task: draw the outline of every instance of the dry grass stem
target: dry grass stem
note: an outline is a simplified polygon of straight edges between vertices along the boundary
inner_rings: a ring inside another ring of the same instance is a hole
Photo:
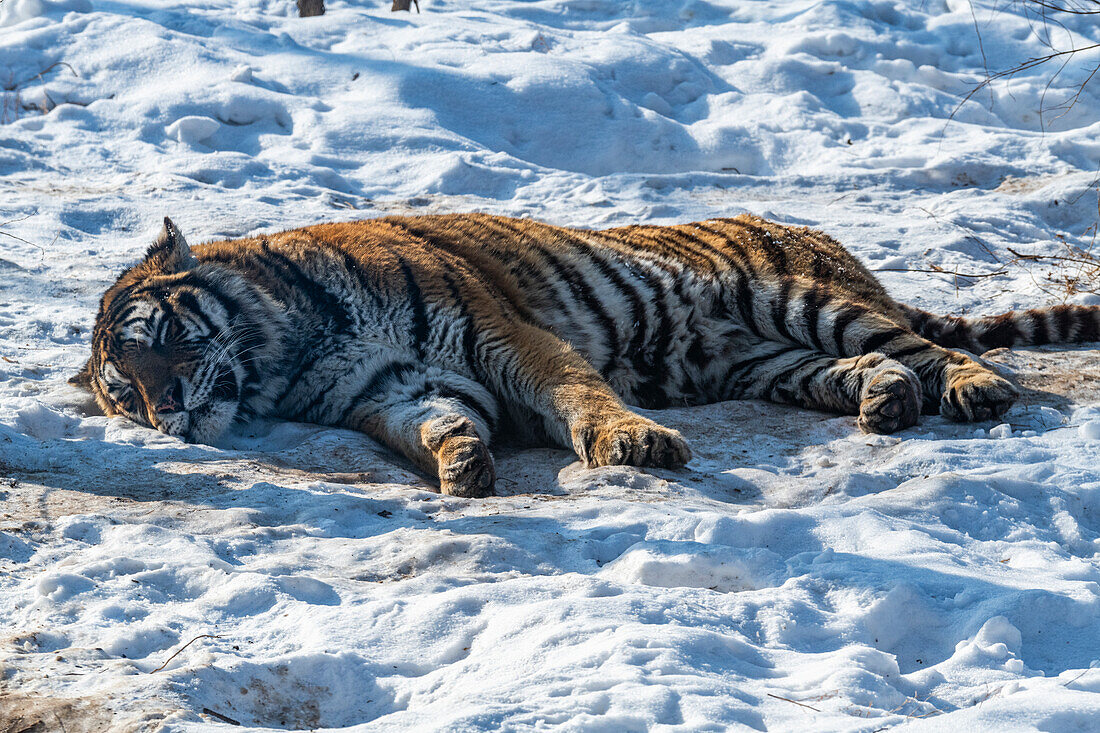
[[[193,638],[182,647],[174,653],[161,665],[157,668],[151,671],[150,674],[158,672],[165,668],[174,658],[196,641],[203,638],[211,638],[218,639],[222,636],[209,634],[202,634]]]

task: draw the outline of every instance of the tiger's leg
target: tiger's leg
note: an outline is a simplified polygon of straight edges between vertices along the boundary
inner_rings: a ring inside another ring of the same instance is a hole
[[[730,365],[724,375],[725,398],[756,398],[843,414],[858,414],[858,426],[865,432],[887,434],[916,424],[920,411],[922,390],[920,381],[914,372],[897,361],[875,352],[856,357],[840,358],[803,348],[774,342],[760,342]]]
[[[825,288],[793,280],[754,288],[748,306],[740,308],[760,338],[798,344],[842,357],[855,357],[877,352],[900,362],[914,371],[920,379],[926,412],[941,414],[956,421],[979,421],[999,417],[1014,403],[1018,392],[1011,383],[964,354],[941,347],[917,335],[913,331],[863,304],[834,296]]]
[[[439,478],[441,493],[464,497],[482,497],[492,493],[495,476],[493,459],[488,448],[490,437],[497,420],[498,406],[490,393],[479,385],[457,374],[432,368],[422,370],[399,370],[389,366],[382,369],[382,378],[373,377],[353,399],[345,411],[343,425],[362,431],[405,456],[428,475]]]
[[[540,416],[547,433],[562,444],[571,446],[587,467],[622,465],[680,467],[690,460],[691,452],[686,442],[678,432],[630,411],[596,370],[574,349],[549,331],[520,321],[497,325],[497,332],[479,346],[479,369],[496,392]]]

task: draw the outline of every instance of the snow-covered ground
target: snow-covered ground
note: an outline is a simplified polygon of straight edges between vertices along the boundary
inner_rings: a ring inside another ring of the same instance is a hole
[[[1046,65],[961,99],[986,75],[1047,51],[1018,3],[880,0],[421,0],[422,14],[389,13],[389,0],[330,0],[326,16],[298,19],[289,0],[5,0],[0,6],[0,724],[41,722],[43,731],[215,730],[237,721],[254,729],[875,730],[1095,730],[1100,728],[1100,359],[1090,348],[1004,353],[992,357],[1034,388],[1003,424],[953,425],[934,417],[893,437],[861,436],[852,420],[748,401],[653,414],[691,440],[697,456],[687,471],[582,470],[566,450],[498,448],[499,498],[444,498],[371,441],[353,432],[277,423],[242,426],[216,447],[191,445],[100,415],[65,380],[83,362],[99,293],[147,246],[166,213],[195,241],[381,214],[484,210],[583,226],[693,220],[745,211],[829,230],[877,270],[898,298],[939,311],[978,313],[1057,302],[1042,266],[1014,266],[1011,252],[1055,254],[1092,244],[1100,147],[1100,83],[1087,88],[1070,110],[1059,109],[1100,54],[1073,60],[1052,86]],[[1054,35],[1061,48],[1100,42],[1100,27],[1087,17]]]

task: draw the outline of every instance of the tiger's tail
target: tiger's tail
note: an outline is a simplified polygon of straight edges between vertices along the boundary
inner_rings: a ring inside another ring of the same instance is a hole
[[[913,331],[936,344],[949,348],[962,348],[979,354],[992,348],[1053,344],[1100,342],[1100,306],[1064,305],[1008,312],[1000,315],[972,318],[936,314],[906,305],[901,305]]]

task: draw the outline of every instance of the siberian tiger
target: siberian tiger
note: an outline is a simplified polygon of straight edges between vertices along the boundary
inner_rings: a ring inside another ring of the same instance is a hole
[[[494,434],[542,435],[573,449],[586,465],[683,466],[692,456],[682,435],[632,411],[627,405],[656,408],[742,398],[763,399],[856,416],[861,430],[886,434],[914,425],[922,411],[964,421],[996,419],[1013,403],[1018,391],[1009,382],[950,346],[978,352],[997,346],[1100,340],[1100,307],[1060,306],[974,319],[934,315],[893,301],[872,274],[833,239],[818,231],[742,216],[674,226],[631,226],[595,232],[494,215],[407,216],[318,226],[191,247],[170,219],[142,261],[122,274],[103,296],[92,338],[92,356],[73,381],[89,388],[103,409],[190,441],[211,442],[235,420],[270,415],[361,430],[405,456],[454,496],[482,496],[492,492],[496,472],[488,447]]]

